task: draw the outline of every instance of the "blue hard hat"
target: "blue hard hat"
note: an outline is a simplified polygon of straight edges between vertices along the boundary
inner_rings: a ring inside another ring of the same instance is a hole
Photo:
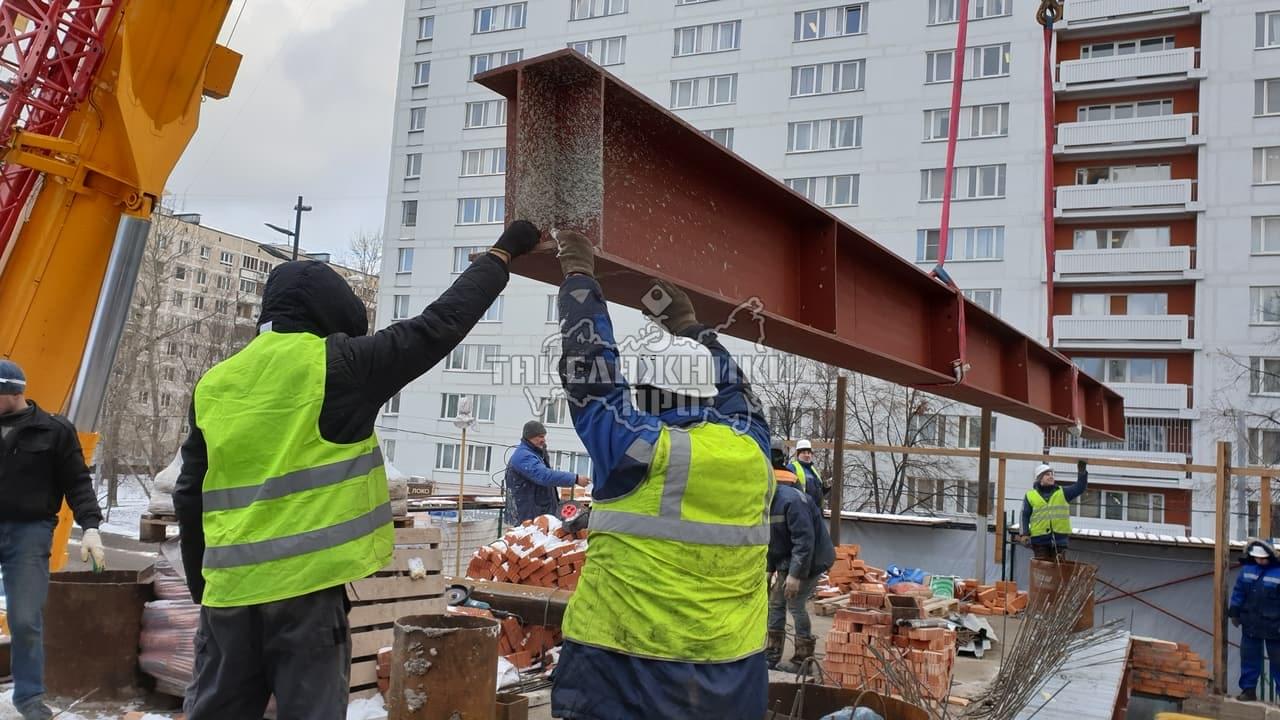
[[[25,393],[27,383],[25,374],[18,364],[8,359],[0,359],[0,395],[16,395]]]

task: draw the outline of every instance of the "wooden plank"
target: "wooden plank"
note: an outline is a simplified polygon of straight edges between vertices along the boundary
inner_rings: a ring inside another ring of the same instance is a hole
[[[392,561],[377,572],[383,573],[388,572],[406,572],[410,570],[409,563],[412,558],[420,558],[427,572],[440,572],[442,568],[442,558],[441,553],[438,549],[430,548],[423,549],[407,547],[395,547]]]
[[[1227,623],[1227,586],[1229,546],[1228,541],[1229,516],[1228,511],[1228,497],[1231,478],[1230,457],[1230,443],[1219,441],[1216,446],[1215,511],[1215,536],[1213,568],[1214,593],[1213,598],[1213,636],[1212,658],[1213,690],[1219,694],[1225,694],[1227,687],[1227,644],[1228,640]]]
[[[1259,529],[1258,536],[1264,538],[1272,538],[1272,507],[1271,476],[1264,475],[1260,479],[1259,522]]]
[[[1038,462],[1053,462],[1073,464],[1082,459],[1087,461],[1090,466],[1153,470],[1181,473],[1188,472],[1210,474],[1215,472],[1215,466],[1197,464],[1128,460],[1090,456],[1056,455],[992,450],[991,457],[998,459]],[[978,458],[981,451],[977,450],[916,446],[908,447],[888,445],[857,443],[844,443],[846,451],[865,452],[879,452],[918,455]],[[1265,473],[1274,474],[1274,469],[1262,468],[1241,468],[1232,470],[1233,474],[1240,476],[1260,476]],[[834,445],[825,441],[814,441],[814,449],[830,449]]]
[[[1005,545],[1007,541],[1005,523],[1005,503],[1007,460],[999,457],[997,464],[997,485],[995,514],[996,518],[995,546],[994,551],[994,563],[1003,566],[1004,561]]]
[[[353,602],[363,602],[402,599],[416,599],[440,595],[444,592],[445,586],[443,575],[431,574],[420,580],[412,580],[406,576],[394,577],[374,577],[362,579],[348,584],[348,598]]]
[[[410,528],[395,528],[395,545],[434,544],[442,543],[442,533],[439,527],[414,527]]]
[[[833,453],[832,463],[833,480],[829,503],[829,507],[832,511],[829,522],[829,534],[833,543],[838,546],[841,542],[841,518],[844,508],[843,492],[844,478],[844,453],[838,450]],[[840,438],[843,447],[845,438],[847,379],[844,373],[837,374],[835,404],[834,437]]]
[[[354,688],[369,685],[376,685],[377,681],[377,675],[376,660],[367,660],[353,663],[351,667],[351,673],[349,687]]]
[[[392,628],[376,630],[371,630],[352,634],[352,658],[358,658],[376,656],[379,650],[384,647],[389,647],[393,644],[394,632]]]
[[[349,623],[353,629],[395,622],[398,618],[414,615],[443,613],[447,605],[443,597],[387,602],[357,606],[352,608],[349,614]]]

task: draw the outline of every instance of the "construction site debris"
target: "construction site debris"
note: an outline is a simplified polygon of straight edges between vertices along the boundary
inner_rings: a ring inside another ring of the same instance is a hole
[[[1016,581],[998,581],[993,585],[980,584],[977,580],[965,579],[956,594],[960,601],[959,612],[980,615],[1015,615],[1025,611],[1029,602],[1029,596],[1027,592],[1019,590]]]
[[[586,559],[587,531],[569,532],[560,520],[550,515],[542,515],[508,531],[502,539],[477,549],[467,566],[466,577],[479,580],[490,580],[550,588],[575,589]]]
[[[942,701],[949,695],[956,651],[956,633],[948,628],[895,626],[892,614],[879,610],[850,610],[838,610],[826,641],[826,654],[823,666],[828,676],[844,687],[868,689],[880,693],[904,694],[907,690],[891,682],[885,671],[885,662],[898,662],[906,666],[917,682],[919,692],[929,699]]]
[[[1181,699],[1202,695],[1208,692],[1211,675],[1204,660],[1186,644],[1149,638],[1133,637],[1130,644],[1130,687],[1135,692]]]

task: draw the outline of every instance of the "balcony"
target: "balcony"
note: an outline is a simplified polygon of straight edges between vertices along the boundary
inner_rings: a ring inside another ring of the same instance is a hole
[[[1194,199],[1194,181],[1189,179],[1177,179],[1126,183],[1112,182],[1084,185],[1070,185],[1056,187],[1055,217],[1073,219],[1103,219],[1121,216],[1147,216],[1174,215],[1200,211],[1204,207]]]
[[[1065,16],[1064,21],[1058,29],[1064,33],[1101,28],[1114,29],[1124,24],[1158,22],[1162,25],[1206,11],[1208,5],[1198,0],[1072,0],[1064,4]]]
[[[1138,349],[1142,348],[1163,349],[1195,349],[1201,344],[1190,337],[1190,317],[1183,315],[1059,315],[1054,317],[1054,334],[1056,347],[1099,349]]]
[[[1166,247],[1075,250],[1062,250],[1055,253],[1055,282],[1066,284],[1104,283],[1111,284],[1193,281],[1204,277],[1203,271],[1193,269],[1192,248],[1185,246]]]
[[[1097,91],[1112,92],[1119,89],[1176,84],[1205,77],[1203,71],[1197,67],[1198,48],[1176,48],[1169,50],[1164,50],[1107,57],[1063,61],[1059,65],[1055,92]]]
[[[1124,397],[1126,413],[1130,415],[1143,416],[1173,416],[1191,419],[1199,415],[1192,410],[1189,401],[1188,386],[1180,384],[1142,383],[1110,383],[1109,386]]]
[[[1195,134],[1195,117],[1191,114],[1174,115],[1059,124],[1057,130],[1057,143],[1054,148],[1055,154],[1072,156],[1089,155],[1102,155],[1127,152],[1134,153],[1145,153],[1154,150],[1183,148],[1204,143],[1203,139]]]

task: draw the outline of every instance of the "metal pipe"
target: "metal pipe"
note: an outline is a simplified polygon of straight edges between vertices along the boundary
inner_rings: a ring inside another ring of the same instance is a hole
[[[151,225],[150,221],[131,216],[123,216],[118,226],[107,268],[99,295],[77,380],[67,410],[68,416],[80,432],[92,432],[95,428],[104,402],[111,371],[127,319],[135,284],[139,273]]]

